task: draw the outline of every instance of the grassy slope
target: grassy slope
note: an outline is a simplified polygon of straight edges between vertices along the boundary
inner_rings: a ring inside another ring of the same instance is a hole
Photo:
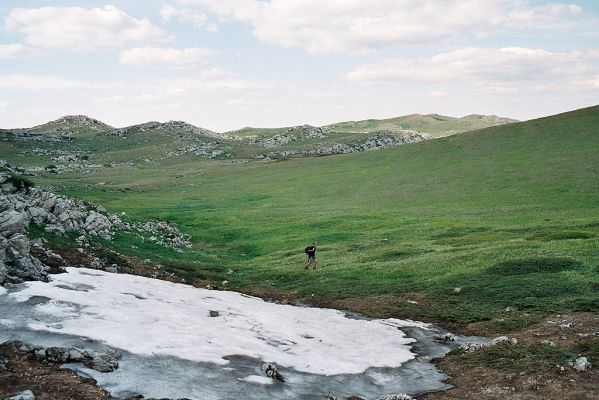
[[[184,158],[154,167],[103,170],[86,176],[66,175],[49,177],[42,182],[63,185],[65,192],[100,202],[112,210],[125,211],[135,218],[159,217],[174,220],[195,237],[196,250],[178,259],[188,278],[228,279],[234,289],[262,287],[271,290],[292,291],[321,300],[384,295],[387,301],[380,306],[386,314],[419,318],[439,318],[460,322],[490,319],[508,305],[538,315],[573,310],[599,310],[599,106],[548,118],[486,129],[376,152],[278,162],[256,162],[239,166],[228,161],[199,161]],[[300,268],[304,259],[302,248],[314,239],[320,241],[320,269],[309,273]],[[164,263],[174,255],[148,249],[146,254]],[[461,294],[453,294],[453,287],[463,287]],[[108,182],[104,187],[92,186],[98,181]],[[237,271],[229,276],[224,273],[229,267]],[[207,252],[221,256],[199,258]],[[122,249],[127,241],[112,243]],[[405,300],[416,299],[420,304],[411,304]]]
[[[413,130],[420,132],[426,132],[436,136],[440,136],[472,130],[484,128],[516,121],[514,120],[493,116],[471,115],[460,118],[449,117],[436,114],[420,115],[422,114],[412,114],[404,116],[380,120],[372,119],[367,120],[342,122],[330,125],[330,129],[337,132],[361,132],[379,130],[391,130],[391,131],[404,129]]]

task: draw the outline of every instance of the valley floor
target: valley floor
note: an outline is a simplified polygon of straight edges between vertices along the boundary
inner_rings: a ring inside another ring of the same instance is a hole
[[[451,354],[435,362],[441,370],[449,375],[448,383],[456,387],[448,390],[422,395],[417,398],[430,400],[479,399],[509,399],[528,400],[544,398],[563,398],[565,392],[569,398],[580,400],[599,399],[599,372],[597,368],[583,372],[576,372],[564,364],[563,371],[557,363],[563,360],[561,352],[566,352],[565,356],[584,353],[596,359],[599,354],[599,315],[592,313],[574,313],[566,315],[553,315],[525,329],[507,333],[518,340],[518,345],[495,346],[492,350],[483,350],[470,354]],[[75,399],[81,400],[94,399],[100,400],[117,399],[98,387],[93,379],[79,376],[74,372],[41,361],[30,353],[22,353],[14,344],[0,345],[0,357],[8,361],[8,369],[0,370],[0,399],[27,389],[33,390],[38,400]],[[346,310],[369,313],[364,304],[370,304],[371,316],[380,318],[381,302],[386,302],[385,298],[372,302],[337,302],[312,304],[316,306],[332,306]],[[249,292],[254,295],[259,294],[284,303],[295,302],[310,303],[310,299],[276,295],[277,293]],[[145,276],[152,275],[151,268],[137,260],[131,259],[129,272]],[[460,328],[461,333],[472,335],[484,335],[487,331],[485,324],[473,323]],[[74,254],[62,250],[62,256],[66,259],[72,258]],[[444,324],[453,328],[457,328],[453,323]]]

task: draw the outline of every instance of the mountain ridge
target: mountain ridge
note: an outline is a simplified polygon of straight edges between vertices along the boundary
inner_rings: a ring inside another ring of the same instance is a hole
[[[303,129],[324,129],[344,133],[364,133],[382,131],[400,131],[411,130],[421,133],[427,133],[433,136],[445,136],[451,134],[519,121],[513,119],[489,115],[470,114],[463,117],[450,117],[437,114],[419,114],[418,113],[384,119],[372,119],[349,121],[342,121],[331,124],[319,126],[308,124],[272,128],[246,127],[233,130],[220,132],[197,126],[181,120],[171,120],[164,122],[152,121],[120,127],[114,127],[99,120],[85,115],[66,115],[39,125],[27,128],[1,129],[10,132],[72,136],[84,136],[104,134],[122,135],[132,131],[141,131],[154,130],[173,133],[177,130],[182,132],[224,138],[231,138],[251,136],[272,136],[289,131]],[[470,121],[479,121],[475,123]]]

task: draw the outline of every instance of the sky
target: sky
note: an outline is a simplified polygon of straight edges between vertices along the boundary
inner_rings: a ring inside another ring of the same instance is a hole
[[[436,113],[458,117],[470,114],[491,114],[523,120],[599,104],[599,1],[554,2],[526,0],[130,0],[126,1],[66,0],[0,0],[0,128],[28,127],[71,114],[85,114],[117,127],[150,121],[181,120],[219,132],[246,127],[277,127],[303,124],[322,125],[340,121],[391,117],[416,113]]]

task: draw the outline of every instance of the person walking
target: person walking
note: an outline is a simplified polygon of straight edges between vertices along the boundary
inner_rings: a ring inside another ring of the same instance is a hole
[[[307,271],[312,264],[314,270],[315,269],[316,269],[317,264],[316,257],[316,252],[317,242],[313,242],[312,245],[305,248],[305,253],[307,254],[308,258],[308,262],[304,268],[305,268]]]

